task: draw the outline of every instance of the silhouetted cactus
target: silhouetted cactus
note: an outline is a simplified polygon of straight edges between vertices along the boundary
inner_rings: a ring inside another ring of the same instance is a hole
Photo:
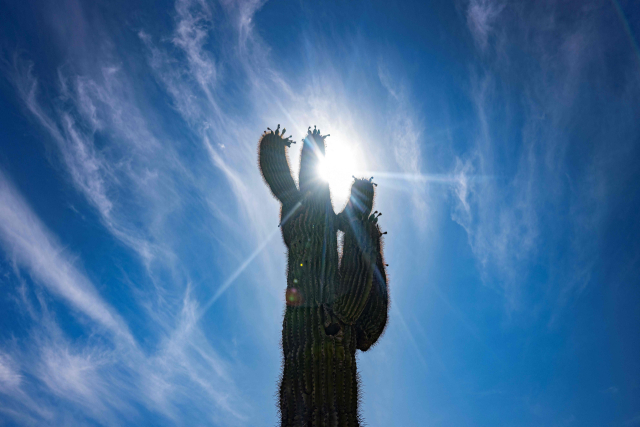
[[[355,353],[357,348],[365,352],[377,341],[387,323],[388,291],[381,245],[381,233],[377,224],[377,212],[371,213],[374,195],[374,185],[371,179],[355,179],[348,204],[337,216],[332,209],[328,184],[318,178],[319,159],[325,152],[324,136],[317,130],[308,131],[302,150],[298,189],[291,175],[286,152],[292,141],[282,133],[278,130],[265,132],[259,143],[259,164],[264,178],[273,193],[281,202],[281,225],[283,238],[288,251],[286,303],[282,337],[284,363],[279,392],[281,426],[359,426],[358,402],[359,398]],[[337,230],[344,231],[342,257],[338,253]]]

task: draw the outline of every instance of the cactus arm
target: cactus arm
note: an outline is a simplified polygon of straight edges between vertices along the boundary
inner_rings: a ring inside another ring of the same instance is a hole
[[[286,154],[286,149],[293,142],[288,138],[284,138],[284,128],[282,134],[280,134],[279,128],[275,131],[269,131],[264,133],[259,142],[259,164],[261,172],[273,195],[284,205],[293,205],[298,198],[299,193],[291,174]]]
[[[332,308],[338,318],[345,323],[354,324],[358,319],[365,308],[373,283],[376,255],[377,242],[380,236],[372,215],[363,219],[355,218],[351,220],[349,229],[345,230],[343,254],[338,273],[338,286],[336,298]]]
[[[378,339],[386,327],[388,314],[389,298],[387,279],[382,251],[381,239],[378,239],[377,243],[376,258],[376,262],[373,273],[372,285],[366,305],[362,313],[356,322],[357,348],[363,351],[367,351]]]
[[[340,230],[345,232],[350,229],[350,222],[359,216],[368,216],[371,212],[374,199],[374,183],[366,179],[355,179],[351,189],[349,200],[343,211],[338,214],[338,226]]]
[[[376,250],[380,236],[376,223],[377,219],[375,215],[370,215],[374,197],[373,184],[368,180],[357,179],[352,186],[349,202],[343,211],[337,217],[338,228],[344,232],[343,254],[338,271],[338,287],[332,309],[340,320],[348,324],[354,324],[366,306],[373,283],[376,258]]]
[[[387,280],[382,250],[381,233],[377,223],[376,212],[370,215],[374,197],[374,184],[369,180],[356,179],[352,187],[350,199],[346,207],[337,217],[338,228],[345,232],[343,255],[339,271],[340,283],[339,295],[332,308],[343,322],[355,322],[358,349],[366,351],[374,344],[383,332],[387,322],[388,304],[389,306]]]
[[[319,130],[314,127],[313,132],[309,127],[308,133],[304,139],[301,153],[299,181],[300,191],[304,194],[308,192],[312,193],[314,199],[329,199],[329,193],[328,184],[320,179],[319,169],[320,163],[325,154],[325,138],[330,135],[322,136]],[[320,189],[322,194],[317,194]]]

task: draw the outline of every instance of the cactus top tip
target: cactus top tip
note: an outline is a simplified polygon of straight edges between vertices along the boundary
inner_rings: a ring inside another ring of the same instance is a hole
[[[324,139],[330,136],[330,134],[325,135],[321,135],[320,129],[317,129],[315,125],[314,126],[313,132],[311,129],[311,126],[308,127],[308,135],[313,135],[311,136],[318,137]]]

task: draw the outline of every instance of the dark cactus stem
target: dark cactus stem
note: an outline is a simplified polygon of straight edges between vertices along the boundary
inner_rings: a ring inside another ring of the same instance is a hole
[[[357,349],[367,351],[378,339],[385,328],[389,303],[387,281],[377,214],[371,214],[374,196],[374,185],[370,179],[355,179],[348,204],[342,212],[336,215],[332,208],[328,184],[320,179],[318,172],[319,160],[325,151],[324,137],[315,128],[307,133],[302,150],[298,189],[291,175],[286,152],[292,141],[279,132],[279,128],[264,134],[259,142],[259,163],[262,174],[272,192],[281,203],[281,226],[283,238],[288,251],[286,303],[282,336],[284,362],[279,391],[279,406],[282,426],[360,426],[358,407],[359,396],[355,354]],[[343,254],[338,256],[337,231],[344,232]]]

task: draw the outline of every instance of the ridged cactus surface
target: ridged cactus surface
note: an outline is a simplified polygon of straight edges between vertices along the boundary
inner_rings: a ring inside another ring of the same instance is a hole
[[[374,195],[374,185],[370,179],[355,179],[347,205],[341,213],[335,214],[332,208],[328,183],[318,178],[319,161],[325,150],[324,136],[317,130],[309,130],[303,142],[298,188],[291,174],[285,150],[293,141],[278,130],[265,132],[259,142],[259,164],[264,178],[274,195],[281,203],[281,228],[284,241],[288,250],[286,304],[282,335],[282,345],[284,360],[279,392],[279,406],[282,426],[360,426],[358,409],[359,395],[355,353],[357,349],[367,351],[379,338],[387,323],[388,289],[381,245],[382,234],[378,226],[376,213],[371,213]],[[344,234],[342,254],[338,251],[337,233],[340,229]]]

